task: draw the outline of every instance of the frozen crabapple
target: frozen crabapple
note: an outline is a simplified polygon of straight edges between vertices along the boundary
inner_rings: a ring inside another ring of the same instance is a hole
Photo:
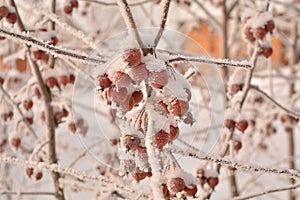
[[[178,137],[179,133],[179,128],[171,125],[170,126],[169,141],[173,141],[174,140]]]
[[[123,59],[124,61],[129,63],[130,66],[138,65],[141,61],[141,51],[138,49],[128,49],[127,51],[126,49],[123,55]]]
[[[185,186],[184,190],[187,196],[194,196],[197,192],[198,190],[196,185],[188,185],[190,186]]]
[[[30,110],[31,109],[33,105],[33,101],[30,99],[26,100],[23,101],[23,106],[26,110]]]
[[[73,8],[78,8],[78,0],[71,0],[70,3]]]
[[[208,185],[212,188],[214,188],[218,185],[219,181],[218,177],[209,177],[207,180]]]
[[[15,137],[11,139],[11,145],[15,147],[16,148],[18,148],[21,144],[21,139],[17,137]]]
[[[175,177],[171,178],[170,180],[168,180],[167,184],[168,188],[171,193],[176,193],[180,192],[185,189],[185,183],[183,179],[179,177]]]
[[[18,18],[17,14],[12,12],[13,13],[9,13],[6,17],[6,21],[12,24],[15,24],[17,22]]]
[[[250,42],[254,42],[255,40],[255,36],[254,38],[253,32],[251,27],[247,27],[246,26],[245,31],[244,33],[246,37]]]
[[[231,129],[233,129],[235,127],[235,123],[236,123],[234,120],[230,119],[225,119],[225,120],[224,124],[226,128]]]
[[[118,72],[115,72],[113,79],[113,81],[117,87],[128,87],[132,82],[132,80],[129,75],[121,71],[116,71]]]
[[[0,77],[0,85],[3,85],[4,81],[4,78]]]
[[[134,82],[139,82],[145,80],[148,76],[148,71],[145,64],[143,63],[140,64],[135,66],[133,66],[131,67],[129,72],[128,73],[131,78]]]
[[[166,199],[170,199],[171,196],[167,186],[168,185],[164,183],[163,185],[162,183],[162,192],[165,200]]]
[[[235,127],[240,131],[243,132],[247,129],[248,125],[248,122],[246,120],[243,120],[239,121],[235,123]]]
[[[69,5],[65,5],[64,8],[64,12],[67,14],[71,14],[73,10],[73,9],[72,5],[68,4]]]
[[[69,82],[70,84],[74,84],[75,82],[76,77],[75,76],[74,74],[70,74],[69,77]]]
[[[127,100],[128,92],[126,88],[118,88],[115,86],[113,86],[109,88],[108,94],[109,100],[119,103],[121,103]]]
[[[9,12],[9,10],[6,6],[2,5],[0,8],[0,17],[3,17],[4,18],[8,16]]]
[[[34,169],[30,167],[29,167],[25,169],[26,174],[29,178],[30,177],[33,175]]]
[[[121,139],[122,143],[122,144],[126,149],[134,151],[138,148],[141,142],[140,138],[136,137],[138,136],[132,135],[123,135]]]
[[[255,29],[254,32],[255,37],[259,39],[263,39],[267,33],[265,29],[263,27],[259,27]]]
[[[48,85],[46,86],[50,88],[54,88],[55,86],[59,88],[59,86],[56,78],[52,77],[50,77],[46,79],[45,84]]]
[[[169,134],[163,130],[161,130],[155,134],[154,137],[153,144],[156,148],[161,149],[168,143],[169,139]]]
[[[135,106],[136,105],[142,101],[143,99],[143,92],[141,90],[137,90],[132,93],[132,97],[134,101]]]
[[[235,151],[239,151],[242,147],[242,142],[237,140],[233,141],[233,147]]]
[[[35,178],[36,180],[40,180],[43,176],[43,173],[42,172],[38,172],[37,174],[36,172]]]
[[[187,112],[189,108],[189,104],[185,101],[177,99],[173,99],[168,107],[169,112],[177,116],[181,116],[187,113]]]
[[[269,58],[272,54],[273,52],[273,48],[269,46],[265,46],[263,47],[262,47],[261,51],[261,55],[262,55],[267,58]]]
[[[68,128],[71,133],[76,133],[76,127],[75,123],[71,122],[73,123],[69,123],[68,126]]]
[[[69,82],[69,77],[66,75],[62,75],[60,76],[59,77],[59,83],[63,85],[64,86],[66,86]]]
[[[269,20],[269,22],[268,20],[265,26],[265,30],[268,32],[272,33],[275,27],[275,24],[273,20]]]
[[[154,88],[161,89],[166,85],[167,85],[169,79],[168,74],[166,70],[161,70],[163,71],[155,72],[151,72],[149,73],[148,82],[150,86]]]
[[[131,176],[137,181],[139,182],[140,181],[146,178],[146,177],[150,177],[152,176],[152,172],[145,172],[141,170],[138,168],[136,168],[132,173],[131,171]]]
[[[120,102],[119,105],[121,111],[125,113],[128,112],[133,109],[133,108],[135,104],[135,102],[132,96],[125,98],[125,101]]]
[[[102,74],[98,76],[97,77],[97,85],[101,87],[102,88],[107,88],[111,86],[112,82],[109,78],[107,74],[108,73],[103,73],[105,74]]]

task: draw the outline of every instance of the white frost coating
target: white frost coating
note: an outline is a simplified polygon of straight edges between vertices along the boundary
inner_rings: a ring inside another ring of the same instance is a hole
[[[254,16],[250,16],[253,17],[247,21],[246,26],[253,28],[264,27],[264,26],[266,23],[268,21],[272,19],[272,15],[269,13],[265,12],[263,13],[259,13]]]
[[[153,56],[155,55],[148,55],[142,58],[142,63],[143,61],[146,65],[146,69],[147,68],[149,72],[159,72],[165,70],[166,70],[166,65],[163,60],[157,59]]]
[[[235,111],[232,109],[227,109],[225,113],[225,119],[230,119],[235,120],[237,113],[237,111]]]
[[[245,80],[246,76],[246,71],[244,69],[236,68],[233,73],[230,77],[228,83],[228,85],[239,84],[243,84]]]

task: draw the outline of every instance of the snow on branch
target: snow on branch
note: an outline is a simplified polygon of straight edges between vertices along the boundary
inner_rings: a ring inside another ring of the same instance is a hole
[[[57,164],[47,164],[44,162],[39,162],[24,160],[19,159],[19,158],[7,156],[1,156],[0,159],[0,163],[4,163],[8,164],[15,165],[22,167],[29,167],[38,168],[39,170],[43,170],[52,172],[56,172],[62,174],[69,175],[73,177],[77,178],[80,180],[85,180],[98,181],[102,183],[103,184],[111,185],[113,186],[120,191],[131,194],[137,194],[137,191],[135,191],[125,186],[121,185],[118,184],[112,181],[101,175],[96,176],[92,175],[89,175],[82,171],[80,171],[70,168],[62,167]],[[147,197],[146,196],[145,193],[143,196]]]
[[[6,37],[13,40],[13,41],[33,46],[40,49],[45,51],[55,56],[79,61],[79,62],[89,64],[101,64],[107,62],[102,58],[104,57],[93,57],[88,55],[65,49],[61,47],[59,47],[59,48],[45,42],[39,40],[32,37],[27,34],[20,34],[8,31],[0,28],[0,35],[4,37]]]
[[[235,61],[228,59],[224,59],[210,58],[202,56],[181,56],[181,55],[176,58],[173,58],[169,60],[169,63],[176,62],[186,62],[188,61],[193,62],[197,62],[211,64],[219,65],[223,67],[224,66],[238,67],[247,68],[252,68],[252,66],[250,62],[245,60],[243,61]]]
[[[106,6],[118,6],[118,4],[113,2],[107,2],[95,0],[80,0],[83,1],[90,2]],[[144,5],[142,4],[153,2],[153,0],[144,0],[139,2],[128,4],[130,6],[135,6]]]
[[[169,148],[169,151],[175,154],[179,154],[187,157],[191,157],[200,160],[204,160],[212,162],[219,164],[223,166],[230,166],[247,171],[258,173],[260,173],[273,174],[286,176],[292,178],[300,178],[300,172],[296,170],[291,169],[275,168],[270,168],[261,166],[257,166],[239,162],[224,158],[220,157],[218,157],[204,156],[193,152],[180,150],[177,148]]]

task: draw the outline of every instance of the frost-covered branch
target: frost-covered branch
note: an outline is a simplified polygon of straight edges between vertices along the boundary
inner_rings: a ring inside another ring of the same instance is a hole
[[[233,198],[233,200],[245,200],[254,198],[269,194],[274,193],[281,192],[285,191],[298,189],[300,186],[300,184],[295,184],[297,185],[292,185],[287,187],[283,187],[275,189],[271,189],[261,192],[245,196],[242,196]]]
[[[101,64],[107,62],[102,58],[104,57],[93,57],[88,55],[65,49],[61,47],[57,47],[47,43],[34,38],[26,34],[20,34],[8,31],[0,28],[0,35],[4,37],[6,37],[13,40],[13,41],[33,46],[49,53],[53,55],[58,57],[70,59],[78,61],[82,63],[89,64]]]
[[[169,60],[169,63],[175,62],[189,62],[187,61],[193,62],[197,62],[211,64],[219,65],[222,67],[227,66],[236,67],[247,68],[251,68],[252,66],[250,62],[246,61],[235,61],[228,59],[223,59],[211,58],[200,56],[181,56],[181,55],[176,58],[173,58]]]
[[[272,168],[260,166],[251,165],[246,163],[243,163],[236,161],[220,157],[218,157],[204,156],[197,153],[192,152],[185,150],[187,151],[180,150],[176,148],[170,148],[169,151],[175,154],[179,154],[183,156],[191,157],[200,160],[204,160],[208,161],[228,167],[229,166],[239,169],[251,172],[271,174],[280,175],[286,176],[292,178],[300,178],[300,172],[296,170],[290,169],[276,168]]]
[[[0,195],[16,195],[21,196],[25,195],[30,196],[28,195],[32,196],[34,195],[41,196],[45,195],[49,196],[47,195],[53,196],[56,194],[52,192],[36,191],[31,191],[33,192],[25,191],[27,192],[23,191],[0,191]]]
[[[160,25],[159,30],[155,38],[154,43],[154,48],[156,48],[164,31],[166,24],[167,19],[169,11],[171,0],[165,0],[161,2],[162,6],[162,11]]]
[[[79,0],[82,1],[90,2],[106,6],[118,6],[118,4],[113,2],[109,3],[111,2],[107,2],[96,0]],[[154,2],[154,0],[141,0],[143,1],[132,3],[127,4],[130,6],[137,6],[142,5],[146,3]]]

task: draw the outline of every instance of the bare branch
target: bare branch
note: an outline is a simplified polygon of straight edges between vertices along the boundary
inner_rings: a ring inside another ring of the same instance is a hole
[[[102,1],[94,0],[80,0],[83,1],[90,2],[106,6],[118,6],[118,4],[116,3],[110,3]],[[154,2],[154,0],[144,0],[139,2],[128,4],[130,6],[137,6],[152,2]]]
[[[166,24],[167,19],[169,11],[171,0],[166,0],[160,3],[164,6],[163,7],[161,15],[160,28],[158,32],[154,41],[154,48],[156,48],[164,31]]]
[[[52,192],[35,191],[30,192],[20,191],[14,192],[16,191],[0,191],[0,195],[21,195],[19,196],[26,195],[36,195],[40,196],[41,195],[50,195],[54,196],[56,194]]]

